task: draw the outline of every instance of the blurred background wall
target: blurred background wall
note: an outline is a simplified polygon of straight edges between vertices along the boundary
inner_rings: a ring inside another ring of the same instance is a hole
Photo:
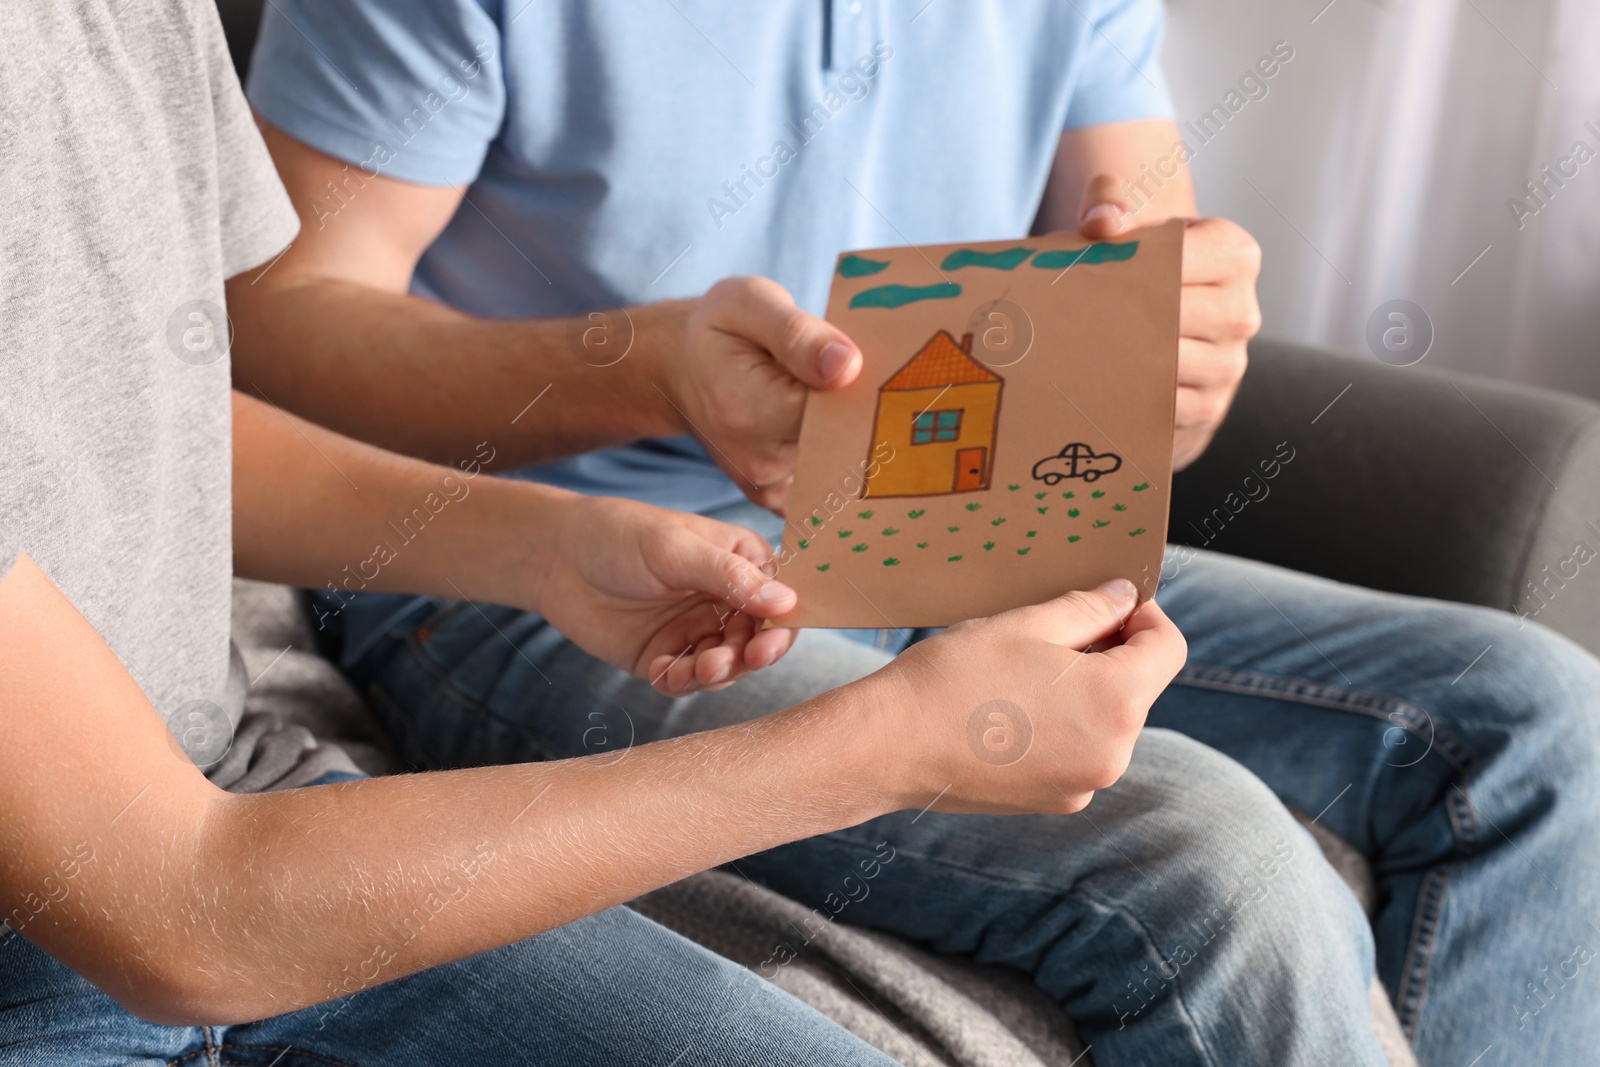
[[[1186,131],[1203,212],[1230,216],[1255,233],[1265,252],[1260,288],[1266,333],[1368,353],[1368,321],[1391,300],[1411,301],[1431,320],[1433,338],[1420,367],[1443,366],[1600,397],[1600,0],[1172,0],[1165,58],[1181,122],[1211,121]],[[1282,41],[1294,56],[1266,80],[1255,66]],[[1391,318],[1381,311],[1375,337],[1406,321]],[[1418,345],[1428,322],[1414,322]]]

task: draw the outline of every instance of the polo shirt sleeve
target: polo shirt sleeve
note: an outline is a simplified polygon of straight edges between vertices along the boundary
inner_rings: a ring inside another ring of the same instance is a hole
[[[476,0],[274,0],[266,8],[248,79],[247,97],[263,118],[299,141],[336,158],[386,176],[426,185],[457,185],[474,181],[503,121],[506,96],[501,61],[501,34],[495,18]]]
[[[1072,129],[1140,119],[1171,118],[1174,114],[1170,92],[1159,62],[1165,19],[1164,0],[1102,0],[1079,7],[1087,24],[1083,52],[1063,127]]]

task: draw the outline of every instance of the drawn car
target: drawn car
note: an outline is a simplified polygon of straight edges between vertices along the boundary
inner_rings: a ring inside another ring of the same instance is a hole
[[[1065,479],[1081,478],[1086,482],[1093,482],[1103,475],[1113,473],[1120,468],[1122,460],[1119,455],[1112,453],[1097,453],[1088,445],[1080,442],[1067,445],[1059,453],[1038,461],[1033,467],[1032,476],[1048,485],[1054,485]]]

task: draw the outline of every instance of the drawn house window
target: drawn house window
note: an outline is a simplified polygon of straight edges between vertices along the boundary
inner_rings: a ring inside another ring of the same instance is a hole
[[[940,442],[950,442],[959,440],[962,410],[951,410],[929,411],[917,415],[914,420],[912,434],[912,444],[919,445]]]
[[[868,474],[863,497],[928,496],[984,490],[991,484],[1004,381],[1001,377],[971,355],[973,336],[966,333],[959,342],[949,331],[939,330],[879,388]],[[889,454],[893,459],[871,459]]]

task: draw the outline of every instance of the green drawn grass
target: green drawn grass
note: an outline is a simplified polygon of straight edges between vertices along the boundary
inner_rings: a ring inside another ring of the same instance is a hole
[[[1146,482],[1132,487],[1132,491],[1136,492],[1140,492],[1144,491],[1150,487],[1150,483]]]
[[[868,549],[868,545],[865,542],[851,547],[853,552],[863,552]]]
[[[995,546],[996,543],[992,541],[987,541],[983,546],[984,550],[987,551],[992,550]]]
[[[886,527],[881,532],[882,536],[892,536],[900,532],[897,528],[891,527]]]
[[[959,526],[955,526],[947,526],[947,531],[953,533],[958,532],[960,528]]]
[[[1110,524],[1110,520],[1096,520],[1094,523],[1094,528],[1101,528]]]
[[[1080,514],[1080,509],[1072,508],[1067,513],[1070,518],[1077,518]]]
[[[1017,549],[1016,551],[1019,556],[1027,555],[1031,550],[1031,546]]]
[[[1067,539],[1069,543],[1074,543],[1082,539],[1080,535],[1070,535]]]
[[[858,518],[865,519],[870,519],[874,513],[871,509],[858,513]]]
[[[846,539],[853,535],[853,530],[841,530],[837,532],[840,539]]]
[[[991,521],[991,525],[997,527],[1007,521],[1005,517],[1001,516]]]
[[[981,504],[974,502],[965,504],[965,509],[970,512],[974,512],[981,508]]]
[[[1131,537],[1135,537],[1140,535],[1146,532],[1145,528],[1139,528],[1130,532],[1129,535]]]
[[[947,558],[947,562],[955,562],[959,561],[963,559],[963,555],[955,555]]]
[[[914,520],[922,517],[925,513],[925,509],[915,509],[908,512],[908,517]]]
[[[818,565],[816,569],[820,572],[825,572],[829,570],[832,564],[821,564],[823,565]]]
[[[1127,506],[1121,503],[1117,503],[1112,506],[1114,511],[1119,511],[1119,512],[1127,510]]]
[[[1091,493],[1091,497],[1094,499],[1098,499],[1102,498],[1107,494],[1102,490],[1096,490]]]
[[[901,560],[891,557],[883,560],[883,566],[894,566],[899,564]]]

